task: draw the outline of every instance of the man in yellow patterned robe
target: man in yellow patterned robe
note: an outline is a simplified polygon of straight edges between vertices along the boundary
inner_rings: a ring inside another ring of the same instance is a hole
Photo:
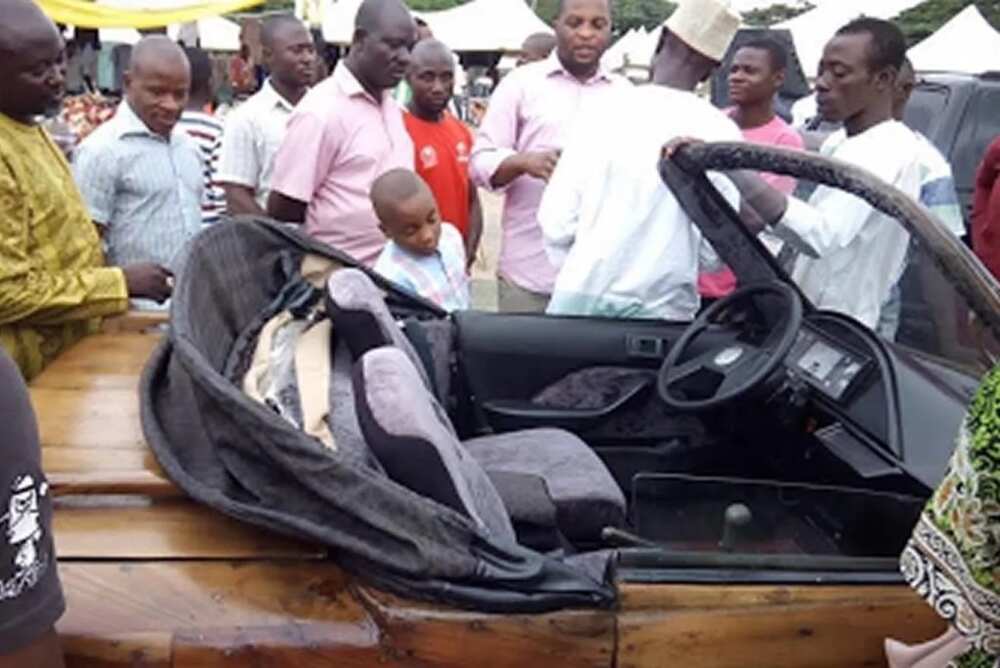
[[[65,68],[63,41],[54,25],[31,0],[4,0],[0,5],[0,81],[4,90],[0,98],[0,344],[13,358],[26,378],[34,377],[59,352],[98,327],[100,317],[125,312],[129,296],[150,298],[161,302],[170,296],[170,273],[164,268],[148,263],[119,267],[105,267],[99,235],[87,212],[62,153],[36,121],[40,115],[58,105],[63,93]]]

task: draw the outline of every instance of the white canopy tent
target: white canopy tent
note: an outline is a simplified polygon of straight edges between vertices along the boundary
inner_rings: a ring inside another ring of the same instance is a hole
[[[525,38],[532,34],[540,32],[552,33],[552,29],[534,13],[524,0],[472,0],[466,3],[447,10],[431,12],[413,12],[427,22],[435,36],[455,51],[495,51],[514,52],[519,50]],[[323,19],[323,35],[327,42],[337,44],[349,44],[353,35],[355,16],[362,0],[330,0],[325,8]]]
[[[196,21],[201,48],[211,51],[237,52],[240,47],[240,33],[241,29],[238,23],[223,17],[209,17]],[[102,43],[134,45],[142,36],[137,30],[130,28],[99,28],[99,37]],[[181,24],[175,24],[168,27],[167,32],[172,39],[177,39],[181,29]]]
[[[969,5],[934,33],[909,50],[908,54],[917,71],[951,71],[978,74],[990,71],[1000,71],[1000,35],[986,20],[975,5]]]
[[[867,16],[884,19],[890,19],[911,8],[920,4],[925,0],[828,0],[813,9],[791,19],[776,24],[771,27],[790,30],[799,60],[807,76],[814,76],[826,44],[834,35],[838,29],[850,21],[861,16]]]
[[[472,0],[464,4],[447,10],[435,12],[426,12],[419,14],[429,25],[435,36],[455,51],[495,51],[512,52],[519,51],[525,39],[535,33],[553,33],[552,29],[536,15],[524,0]]]

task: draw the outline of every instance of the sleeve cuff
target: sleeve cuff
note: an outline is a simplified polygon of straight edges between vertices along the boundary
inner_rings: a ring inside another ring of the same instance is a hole
[[[257,184],[254,178],[247,176],[230,173],[220,172],[215,175],[215,181],[220,185],[237,185],[256,189]]]
[[[479,186],[494,192],[504,192],[511,184],[498,188],[493,186],[491,182],[493,177],[500,166],[505,160],[517,154],[517,151],[507,148],[494,147],[483,151],[472,158],[472,173],[474,182]]]
[[[784,215],[771,229],[772,233],[783,241],[787,242],[800,252],[812,258],[819,258],[820,254],[813,245],[806,241],[810,230],[817,225],[813,222],[817,215],[816,211],[809,205],[794,197],[787,197],[787,205]]]

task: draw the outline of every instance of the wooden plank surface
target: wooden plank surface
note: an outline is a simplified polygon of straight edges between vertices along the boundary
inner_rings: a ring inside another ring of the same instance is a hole
[[[140,497],[108,497],[93,499],[82,499],[87,505],[75,506],[58,500],[54,517],[54,534],[59,560],[80,559],[207,559],[320,558],[326,553],[324,548],[291,539],[258,527],[235,520],[187,499],[151,500]]]
[[[614,612],[569,611],[544,615],[489,615],[408,602],[353,586],[353,579],[330,562],[190,562],[121,564],[69,563],[61,571],[68,611],[58,625],[69,668],[122,666],[244,668],[248,666],[280,666],[366,668],[373,666],[502,668],[612,666],[614,646]]]
[[[945,624],[913,591],[904,586],[808,586],[794,587],[719,585],[692,586],[676,585],[621,585],[622,602],[618,620],[618,667],[627,668],[680,665],[719,668],[744,668],[749,665],[773,668],[848,668],[885,665],[882,644],[887,636],[910,642],[924,641],[942,632]]]
[[[356,593],[378,622],[383,635],[383,644],[395,660],[388,662],[393,665],[441,668],[463,666],[478,667],[517,668],[558,666],[562,668],[587,668],[613,665],[615,646],[615,612],[608,610],[566,610],[547,614],[527,615],[508,614],[492,615],[412,602],[369,587],[359,586]]]
[[[168,480],[146,444],[139,419],[138,375],[159,339],[159,334],[147,334],[140,328],[147,320],[139,317],[138,324],[121,321],[122,330],[88,337],[56,359],[32,384],[30,391],[39,423],[43,461],[56,501],[54,534],[60,559],[249,559],[286,558],[313,559],[326,554],[324,547],[306,544],[229,518],[190,500]]]

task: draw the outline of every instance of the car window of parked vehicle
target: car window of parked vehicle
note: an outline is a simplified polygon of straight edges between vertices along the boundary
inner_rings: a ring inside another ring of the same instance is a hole
[[[952,156],[952,165],[955,178],[957,184],[973,184],[975,173],[988,146],[1000,133],[1000,88],[983,88],[977,94],[962,124]]]
[[[904,121],[911,128],[932,139],[937,136],[937,127],[945,117],[945,111],[951,100],[951,89],[944,85],[929,82],[921,81],[914,89],[906,108]]]

